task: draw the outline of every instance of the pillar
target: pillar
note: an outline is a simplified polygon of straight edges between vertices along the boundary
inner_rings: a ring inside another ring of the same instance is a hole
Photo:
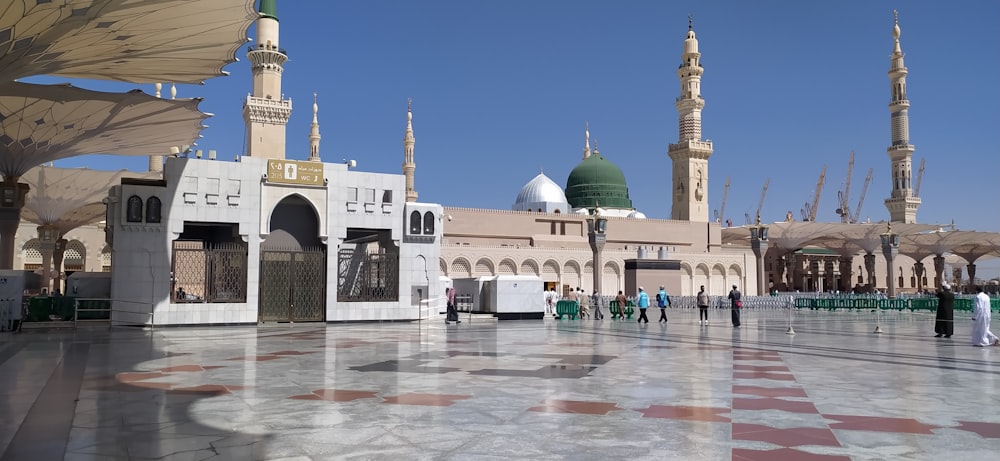
[[[12,270],[15,251],[15,239],[17,230],[20,224],[20,214],[25,202],[25,197],[31,188],[26,184],[18,183],[19,177],[7,176],[0,185],[0,270]]]
[[[876,258],[873,253],[866,253],[864,256],[865,269],[867,273],[867,283],[868,291],[873,292],[876,286],[875,281],[875,276]]]
[[[853,277],[852,270],[853,256],[840,256],[838,260],[839,264],[840,280],[840,288],[841,292],[848,293],[852,292]]]
[[[975,285],[976,285],[975,279],[976,273],[976,265],[973,263],[967,265],[967,270],[969,281],[967,293],[976,293]]]
[[[756,229],[751,229],[751,247],[755,257],[756,269],[756,276],[757,296],[764,296],[767,292],[765,291],[766,277],[764,259],[768,246],[768,242],[766,238],[766,230],[764,238],[760,235],[761,229],[759,225]]]
[[[933,264],[935,271],[935,288],[940,289],[944,280],[945,264],[945,258],[940,255],[936,255],[933,259]]]
[[[916,285],[918,293],[923,293],[924,289],[923,279],[925,271],[924,263],[918,261],[914,264],[913,268],[916,279]]]
[[[60,238],[56,241],[53,256],[53,265],[55,281],[53,284],[53,290],[59,290],[61,294],[65,294],[61,275],[63,272],[63,262],[66,246],[68,241],[60,235]]]
[[[789,291],[795,291],[797,288],[795,282],[796,282],[796,278],[795,274],[796,270],[795,263],[796,265],[796,257],[794,252],[788,252],[786,259],[787,266],[786,273],[786,280],[787,286]]]

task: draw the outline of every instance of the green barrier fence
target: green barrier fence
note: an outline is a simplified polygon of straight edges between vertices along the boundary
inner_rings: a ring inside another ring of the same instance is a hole
[[[577,301],[565,300],[557,301],[556,307],[556,311],[557,319],[561,320],[564,315],[569,316],[570,319],[576,319],[578,315],[579,311],[579,305]]]
[[[824,309],[833,311],[838,309],[859,310],[872,309],[893,310],[928,311],[933,312],[937,309],[938,301],[936,297],[883,299],[867,297],[795,297],[795,308],[818,310]],[[973,299],[966,297],[954,299],[954,310],[963,311],[971,312],[973,308]],[[995,298],[990,300],[991,310],[1000,312],[1000,298]]]

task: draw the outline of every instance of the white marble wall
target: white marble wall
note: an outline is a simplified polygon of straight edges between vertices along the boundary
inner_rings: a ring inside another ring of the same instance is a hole
[[[246,158],[239,163],[168,157],[164,170],[165,186],[125,184],[121,186],[114,215],[114,243],[112,251],[113,267],[112,294],[114,308],[112,319],[117,323],[135,323],[163,325],[253,323],[257,321],[257,287],[260,238],[257,228],[260,207],[261,175],[266,165],[262,160]],[[235,304],[223,303],[171,303],[171,244],[183,231],[185,222],[237,223],[240,235],[248,245],[248,275],[247,302]],[[125,223],[125,209],[128,197],[134,194],[145,199],[154,194],[161,198],[163,209],[162,223]]]
[[[405,204],[405,176],[352,171],[342,164],[323,164],[327,185],[309,187],[267,183],[263,178],[267,164],[265,159],[244,158],[239,163],[171,157],[165,165],[165,184],[127,184],[114,189],[112,220],[114,231],[112,296],[114,300],[113,320],[118,324],[188,325],[257,323],[258,317],[260,243],[269,235],[269,219],[274,206],[290,194],[298,194],[311,203],[319,216],[319,237],[328,244],[326,321],[365,321],[414,320],[420,317],[420,302],[411,298],[411,280],[428,287],[428,294],[440,292],[439,270],[442,206],[432,204]],[[185,222],[238,223],[239,234],[248,245],[247,303],[171,303],[171,244],[183,231]],[[393,241],[400,246],[399,300],[395,302],[365,303],[341,303],[337,301],[337,251],[339,243],[346,238],[348,228],[390,229]],[[126,199],[134,194],[144,199],[154,194],[162,200],[163,223],[126,223],[125,216]],[[412,208],[435,215],[435,235],[409,239],[404,237],[406,223],[404,218]]]

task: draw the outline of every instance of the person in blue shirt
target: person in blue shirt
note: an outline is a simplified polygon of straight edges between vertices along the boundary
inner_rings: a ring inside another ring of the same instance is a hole
[[[646,315],[646,310],[649,306],[649,298],[648,294],[644,291],[643,287],[639,287],[638,298],[638,306],[640,311],[640,315],[638,319],[638,323],[642,323],[644,320],[648,325],[648,319]]]
[[[656,296],[657,303],[661,313],[661,316],[658,322],[667,322],[668,320],[666,314],[666,307],[671,306],[672,304],[664,286],[660,286],[660,289]]]

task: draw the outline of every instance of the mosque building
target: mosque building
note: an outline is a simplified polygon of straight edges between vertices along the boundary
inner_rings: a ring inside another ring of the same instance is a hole
[[[521,188],[511,210],[498,210],[444,207],[447,218],[441,250],[440,271],[453,279],[501,275],[534,275],[542,278],[547,288],[563,292],[579,287],[590,294],[598,283],[604,295],[636,289],[626,286],[626,266],[645,259],[676,261],[680,281],[662,282],[672,294],[688,295],[696,293],[703,284],[711,294],[725,294],[733,284],[743,287],[755,279],[757,274],[749,248],[723,245],[720,223],[708,220],[708,159],[712,152],[712,142],[702,139],[701,112],[705,105],[700,86],[702,72],[698,42],[690,21],[678,70],[682,91],[676,103],[679,116],[678,142],[669,146],[669,157],[672,163],[672,219],[649,219],[632,205],[625,173],[595,147],[591,150],[589,126],[585,129],[583,159],[571,171],[563,188],[541,172]],[[595,214],[608,220],[601,267],[594,267],[594,254],[589,245],[590,221]]]
[[[690,19],[679,66],[678,139],[667,146],[671,175],[671,219],[651,219],[633,206],[625,173],[612,162],[619,153],[601,154],[585,126],[582,158],[567,176],[564,187],[541,171],[521,188],[509,210],[451,207],[417,202],[415,140],[412,106],[407,107],[401,175],[358,172],[350,164],[322,162],[320,155],[319,106],[314,95],[307,161],[286,159],[285,126],[292,113],[292,101],[282,95],[281,82],[287,56],[280,46],[275,0],[260,0],[256,41],[246,56],[252,68],[252,89],[241,110],[247,127],[246,154],[233,163],[178,152],[164,160],[155,156],[150,162],[151,171],[163,170],[160,178],[125,178],[108,193],[105,223],[82,227],[67,235],[66,270],[111,271],[114,319],[126,323],[166,325],[254,323],[276,321],[418,320],[451,280],[511,275],[539,277],[547,289],[634,293],[636,287],[628,272],[660,262],[675,275],[662,283],[672,295],[694,295],[702,285],[712,295],[724,295],[733,284],[751,296],[776,288],[803,291],[849,289],[853,285],[884,286],[882,276],[899,277],[898,287],[915,291],[942,283],[946,253],[968,241],[944,238],[882,262],[875,257],[882,227],[859,225],[849,228],[813,222],[772,224],[770,248],[755,248],[747,239],[747,228],[725,228],[708,214],[709,159],[715,148],[702,134],[701,55]],[[915,224],[919,202],[910,183],[913,146],[909,144],[906,75],[896,22],[890,76],[892,193],[885,201],[896,232],[924,232],[935,227]],[[18,231],[16,266],[34,270],[41,262],[33,226]],[[606,220],[601,249],[593,248],[596,221]],[[965,250],[971,278],[976,258],[994,250]],[[935,283],[927,283],[922,261],[933,256]]]
[[[428,296],[443,292],[438,272],[442,209],[439,205],[418,203],[405,175],[360,172],[343,163],[324,163],[320,159],[318,106],[314,99],[308,161],[286,160],[285,131],[293,103],[282,95],[281,80],[287,57],[279,42],[279,23],[274,0],[261,0],[256,40],[247,54],[252,70],[252,91],[244,100],[243,115],[247,128],[247,153],[233,164],[189,155],[166,158],[161,179],[129,179],[113,187],[108,194],[105,237],[112,254],[112,321],[127,324],[173,325],[313,321],[412,320],[420,318]]]

